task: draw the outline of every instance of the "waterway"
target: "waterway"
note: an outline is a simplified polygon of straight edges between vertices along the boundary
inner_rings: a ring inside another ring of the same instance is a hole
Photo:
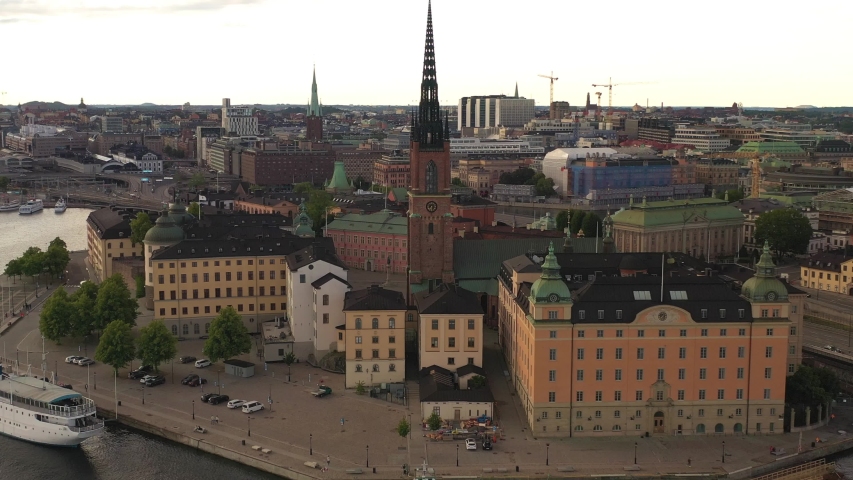
[[[228,460],[156,437],[117,426],[109,426],[104,434],[89,440],[78,448],[64,448],[41,446],[0,435],[0,478],[19,480],[141,480],[145,479],[172,480],[250,479],[271,480],[279,477],[244,466]]]
[[[53,208],[46,206],[43,211],[30,215],[20,215],[16,212],[0,212],[0,273],[4,269],[7,263],[11,260],[18,257],[31,246],[35,246],[45,250],[53,238],[60,237],[65,241],[69,251],[85,250],[87,246],[86,231],[86,220],[91,211],[90,209],[70,208],[61,214],[54,213]]]

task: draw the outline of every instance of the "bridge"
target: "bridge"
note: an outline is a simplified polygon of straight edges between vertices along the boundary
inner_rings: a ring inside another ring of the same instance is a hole
[[[849,393],[853,393],[853,355],[850,354],[833,351],[821,346],[811,345],[803,345],[803,363],[813,367],[824,367],[834,371],[837,375],[841,383],[842,390]]]

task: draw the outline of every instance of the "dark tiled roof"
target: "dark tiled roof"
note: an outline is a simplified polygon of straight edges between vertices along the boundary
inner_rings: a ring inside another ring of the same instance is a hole
[[[845,255],[843,252],[821,252],[812,255],[807,259],[800,260],[800,264],[802,267],[818,269],[819,270],[840,272],[841,263],[853,259],[853,257]]]
[[[287,259],[287,263],[290,270],[297,270],[302,267],[319,261],[323,261],[347,270],[346,266],[335,253],[334,246],[331,238],[309,238],[313,242],[299,250],[288,254]]]
[[[328,273],[311,284],[313,288],[318,289],[327,283],[331,281],[336,280],[349,287],[349,289],[353,287],[345,280],[331,273]]]
[[[477,389],[457,390],[453,379],[453,374],[447,370],[436,366],[432,366],[421,370],[419,394],[420,393],[420,402],[475,402],[479,403],[490,402],[494,402],[494,398],[488,388]]]
[[[121,239],[130,238],[131,232],[130,224],[138,212],[129,209],[107,208],[102,208],[91,212],[87,219],[87,223],[93,227],[101,239]],[[157,212],[147,211],[153,224],[159,216]]]
[[[344,310],[357,311],[384,310],[407,310],[407,305],[404,296],[401,292],[390,290],[375,285],[368,288],[354,291],[346,292],[344,302]]]
[[[724,281],[716,277],[663,277],[663,302],[661,302],[661,276],[641,276],[637,277],[599,277],[573,293],[574,301],[572,312],[573,323],[631,323],[640,311],[658,305],[668,305],[684,309],[689,312],[696,322],[748,322],[752,320],[751,305],[747,300],[741,297]],[[684,292],[686,299],[674,301],[672,292]],[[598,310],[604,310],[604,319],[598,320]],[[738,309],[744,309],[744,318],[739,318]],[[617,319],[616,310],[622,310],[622,319]],[[727,311],[725,318],[721,318],[720,309]],[[706,318],[702,318],[702,309],[707,310]],[[580,311],[584,311],[584,319],[581,319]]]
[[[248,256],[268,256],[272,255],[281,256],[288,255],[309,245],[314,239],[308,239],[290,235],[279,238],[267,237],[263,238],[243,239],[226,238],[185,240],[175,245],[159,251],[152,257],[157,260]]]
[[[457,375],[461,377],[469,374],[473,374],[482,376],[486,376],[485,370],[481,367],[477,366],[473,364],[467,364],[462,366],[457,369]]]
[[[415,294],[415,303],[420,314],[434,314],[438,315],[449,314],[478,314],[482,315],[483,311],[475,293],[452,284],[440,284],[433,292],[425,291]]]

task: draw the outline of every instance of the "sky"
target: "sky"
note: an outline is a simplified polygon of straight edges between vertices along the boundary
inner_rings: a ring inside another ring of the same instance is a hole
[[[418,102],[427,6],[424,0],[0,0],[0,24],[4,61],[0,76],[0,103],[8,105],[37,100],[77,104],[82,96],[89,105],[142,103],[216,105],[229,96],[234,104],[306,104],[310,96],[312,65],[316,65],[320,99],[326,105],[410,105]],[[456,104],[461,96],[513,93],[517,81],[520,95],[547,106],[550,81],[537,75],[556,75],[555,99],[583,105],[587,93],[603,92],[602,103],[607,104],[607,89],[590,85],[607,84],[612,77],[614,105],[728,106],[737,101],[747,106],[853,106],[853,66],[844,52],[849,46],[849,25],[853,23],[853,2],[817,0],[805,3],[781,3],[764,0],[697,2],[654,0],[597,2],[570,0],[433,0],[433,13],[440,103]]]

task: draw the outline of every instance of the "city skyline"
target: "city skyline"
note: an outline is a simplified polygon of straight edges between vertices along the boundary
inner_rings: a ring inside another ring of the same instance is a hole
[[[10,51],[50,58],[51,74],[42,67],[28,74],[7,75],[0,86],[0,104],[12,105],[37,100],[75,105],[81,96],[92,105],[184,104],[218,105],[224,96],[239,104],[307,104],[310,97],[312,68],[316,63],[320,100],[327,105],[416,105],[422,60],[422,19],[427,1],[401,2],[373,0],[368,5],[332,0],[298,4],[261,0],[153,0],[142,6],[126,1],[85,0],[72,9],[40,0],[4,2],[0,23],[12,42]],[[843,82],[852,69],[838,60],[826,45],[843,44],[843,25],[853,17],[853,8],[840,3],[831,17],[820,16],[818,8],[797,13],[723,1],[697,19],[677,14],[678,3],[656,1],[653,6],[616,2],[603,9],[590,5],[553,1],[536,2],[539,8],[503,11],[484,0],[454,3],[438,0],[432,3],[435,22],[437,69],[442,79],[439,95],[442,105],[455,105],[463,95],[512,94],[518,81],[519,94],[547,106],[550,82],[539,74],[556,75],[555,99],[582,106],[588,93],[602,92],[602,104],[607,105],[607,89],[592,84],[642,83],[613,87],[613,105],[727,106],[740,101],[747,107],[840,106],[853,105],[853,95]],[[768,28],[793,23],[809,26],[790,36],[754,33],[743,19],[757,19]],[[708,32],[707,38],[676,40],[686,28],[690,32]],[[128,28],[138,36],[121,35]]]

